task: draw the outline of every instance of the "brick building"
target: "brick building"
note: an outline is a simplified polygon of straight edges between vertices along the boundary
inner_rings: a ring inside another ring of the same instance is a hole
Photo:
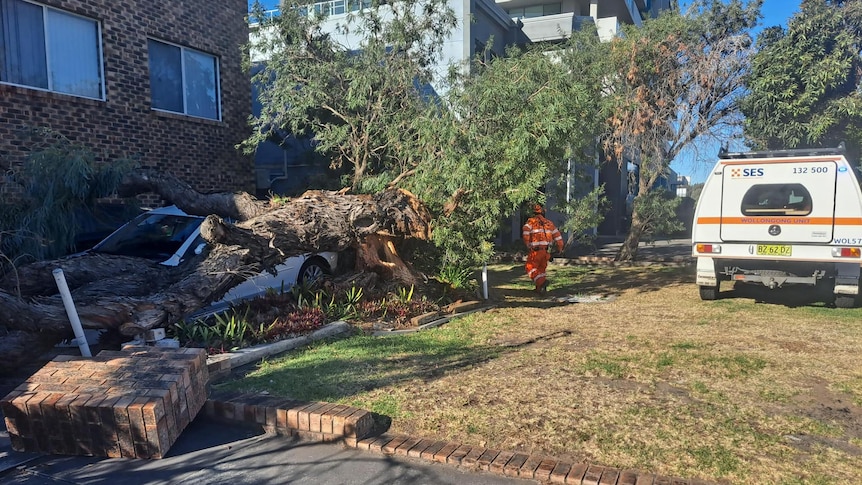
[[[249,76],[242,70],[242,47],[248,40],[246,0],[193,0],[173,1],[143,0],[1,0],[0,5],[0,163],[4,172],[24,161],[29,147],[18,135],[24,128],[47,127],[94,151],[103,163],[122,157],[136,157],[144,167],[169,171],[201,191],[254,190],[253,160],[234,147],[248,135],[247,118],[251,109]],[[0,177],[0,195],[4,182]]]

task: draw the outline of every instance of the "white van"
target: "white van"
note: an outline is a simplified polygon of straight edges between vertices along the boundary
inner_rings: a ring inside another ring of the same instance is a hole
[[[862,244],[862,194],[856,172],[845,157],[843,144],[836,149],[801,149],[761,152],[719,153],[719,159],[706,181],[695,210],[692,238],[692,255],[697,258],[697,282],[702,300],[718,298],[720,281],[737,281],[762,284],[770,288],[777,288],[786,284],[829,285],[835,296],[835,306],[845,308],[856,306],[858,298]]]

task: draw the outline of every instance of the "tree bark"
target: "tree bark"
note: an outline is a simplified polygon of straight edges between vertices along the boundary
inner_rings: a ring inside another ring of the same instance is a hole
[[[644,224],[640,217],[636,208],[633,209],[630,228],[623,243],[620,247],[615,259],[617,261],[636,261],[640,239],[644,230]]]
[[[415,286],[418,280],[416,273],[407,266],[397,253],[392,237],[375,234],[366,237],[364,242],[360,246],[357,252],[357,271],[372,271],[380,275],[383,280],[396,280],[407,286]]]
[[[252,195],[244,192],[236,193],[222,193],[202,194],[193,189],[190,185],[170,174],[147,169],[138,169],[125,176],[118,189],[118,195],[122,197],[129,197],[144,193],[151,192],[176,205],[189,214],[203,216],[215,214],[238,221],[246,220],[268,212],[270,208],[268,202],[257,199]]]
[[[639,209],[638,198],[643,197],[650,193],[657,177],[658,176],[654,175],[648,178],[641,176],[638,180],[638,192],[633,201],[632,208],[631,224],[625,239],[618,252],[615,259],[617,261],[636,261],[640,241],[648,227],[649,221],[644,219]]]

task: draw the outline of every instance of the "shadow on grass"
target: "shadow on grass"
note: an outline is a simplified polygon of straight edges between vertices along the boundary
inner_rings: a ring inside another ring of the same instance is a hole
[[[548,308],[566,304],[553,301],[555,297],[582,295],[596,295],[609,296],[632,290],[639,292],[655,292],[667,287],[693,283],[695,278],[694,266],[657,266],[627,267],[575,265],[551,265],[548,270],[549,290],[546,295],[540,295],[535,292],[532,282],[526,276],[522,265],[497,265],[489,268],[489,291],[491,299],[503,307],[527,306],[537,308]]]
[[[233,380],[213,385],[214,394],[223,391],[265,392],[293,399],[339,402],[353,398],[364,400],[350,403],[381,415],[396,418],[398,414],[397,397],[387,394],[378,395],[372,391],[412,381],[430,382],[443,376],[482,365],[492,360],[530,345],[567,337],[568,332],[558,332],[504,345],[492,344],[486,330],[469,325],[457,325],[453,323],[432,331],[380,338],[367,335],[357,335],[344,339],[322,341],[282,359],[277,358],[236,372]],[[624,268],[589,266],[555,266],[549,270],[551,289],[547,295],[537,296],[521,265],[496,265],[489,269],[489,284],[492,299],[501,307],[524,307],[549,308],[567,304],[554,301],[554,297],[590,294],[614,295],[633,288],[650,293],[671,285],[688,284],[693,280],[693,270],[689,268],[668,267]],[[372,393],[371,397],[361,397],[366,393]]]
[[[425,336],[420,333],[384,338],[359,335],[344,339],[318,343],[286,358],[239,369],[230,380],[212,385],[213,397],[239,392],[265,392],[271,395],[298,400],[335,402],[370,391],[414,380],[429,382],[445,375],[478,366],[532,344],[568,336],[572,332],[562,331],[502,346],[479,343],[486,340],[482,337],[466,337],[458,330],[450,332],[440,328],[431,336]],[[375,398],[371,403],[362,403],[361,407],[381,415],[383,421],[388,417],[397,417],[398,409],[392,396],[384,395]]]
[[[806,285],[789,285],[781,288],[771,289],[761,284],[745,283],[738,282],[733,284],[732,289],[719,291],[719,300],[743,299],[754,300],[755,303],[762,303],[780,305],[790,308],[809,307],[834,307],[834,296],[830,288],[825,285],[810,286]],[[729,284],[725,282],[722,286]]]

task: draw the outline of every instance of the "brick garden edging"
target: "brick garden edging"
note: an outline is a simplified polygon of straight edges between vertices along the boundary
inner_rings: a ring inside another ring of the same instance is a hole
[[[305,440],[323,442],[341,442],[354,447],[359,440],[373,434],[374,420],[372,413],[362,409],[344,405],[321,402],[307,402],[262,395],[236,393],[215,399],[209,399],[204,406],[203,411],[205,415],[219,421],[235,422],[246,425],[260,426],[268,432],[284,436],[295,436]]]
[[[631,470],[625,470],[586,463],[573,463],[548,456],[490,449],[455,442],[439,441],[397,434],[375,433],[373,413],[359,408],[322,402],[303,402],[269,396],[240,393],[208,400],[203,409],[205,415],[220,421],[227,421],[250,426],[259,426],[268,432],[317,442],[340,442],[349,447],[365,451],[405,457],[499,475],[555,483],[586,485],[706,485],[710,482],[669,477]]]

